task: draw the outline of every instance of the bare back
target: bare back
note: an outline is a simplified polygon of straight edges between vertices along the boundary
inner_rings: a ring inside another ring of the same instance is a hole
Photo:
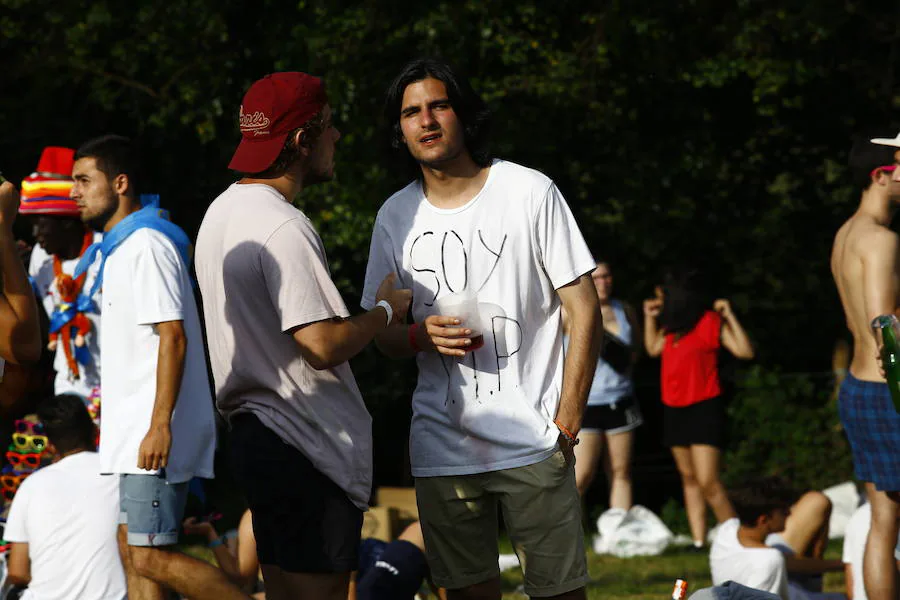
[[[864,212],[856,212],[839,230],[835,237],[831,258],[831,269],[840,297],[849,329],[854,339],[854,352],[849,371],[858,379],[870,381],[884,381],[879,372],[876,356],[878,351],[870,324],[875,315],[895,313],[898,305],[898,265],[898,235]]]

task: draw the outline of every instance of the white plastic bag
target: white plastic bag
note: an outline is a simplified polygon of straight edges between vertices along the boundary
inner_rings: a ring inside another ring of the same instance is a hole
[[[843,538],[845,533],[847,524],[853,513],[860,504],[861,498],[857,487],[851,480],[828,488],[822,491],[832,503],[832,511],[829,524],[829,539]]]
[[[594,551],[599,554],[611,554],[621,558],[656,555],[661,554],[674,538],[673,534],[657,515],[645,507],[636,505],[627,511],[620,509],[611,509],[605,512],[598,518],[597,525],[599,534],[594,541]]]

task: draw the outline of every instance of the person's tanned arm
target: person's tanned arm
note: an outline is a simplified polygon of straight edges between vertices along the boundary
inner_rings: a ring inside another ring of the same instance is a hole
[[[580,429],[585,406],[592,382],[602,342],[603,332],[601,309],[595,288],[589,275],[584,275],[567,285],[562,287],[557,291],[569,321],[569,343],[566,355],[561,395],[556,420],[576,437]]]
[[[721,332],[721,344],[738,359],[747,360],[753,359],[755,355],[754,349],[749,337],[739,321],[733,312],[729,301],[725,299],[718,299],[714,304],[714,309],[721,315],[723,320]]]
[[[656,358],[661,355],[665,345],[665,334],[658,324],[658,318],[661,311],[662,303],[659,299],[649,299],[644,301],[643,307],[644,313],[644,331],[643,335],[645,348],[648,356]]]
[[[292,335],[300,347],[300,351],[304,359],[315,369],[320,370],[332,368],[345,362],[357,354],[381,332],[387,328],[385,308],[377,306],[366,313],[347,319],[338,318],[311,323],[292,330]],[[395,275],[390,273],[383,281],[376,295],[376,301],[386,300],[392,306],[393,312],[391,324],[399,323],[409,308],[412,291],[404,289],[394,289]]]
[[[414,356],[416,352],[410,341],[410,329],[414,326],[413,337],[419,350],[425,352],[435,352],[451,356],[465,356],[465,347],[471,344],[470,338],[471,330],[464,327],[457,327],[462,323],[458,318],[451,316],[430,315],[419,325],[393,324],[376,337],[376,345],[382,353],[391,358],[404,358]]]
[[[0,185],[0,261],[2,293],[0,297],[0,357],[14,363],[25,363],[37,361],[41,353],[40,326],[36,301],[17,247],[13,236],[12,227],[19,207],[19,194],[11,183],[5,182]]]
[[[820,559],[807,557],[785,556],[785,560],[786,570],[792,574],[821,574],[827,572],[835,572],[844,570],[844,564],[841,560],[827,559]]]
[[[166,467],[171,446],[171,432],[170,425],[181,384],[187,347],[187,340],[182,320],[157,323],[155,327],[159,336],[156,395],[149,429],[139,448],[138,468],[152,470]]]
[[[27,542],[12,542],[7,563],[7,583],[15,585],[24,586],[28,585],[31,580],[29,546]]]

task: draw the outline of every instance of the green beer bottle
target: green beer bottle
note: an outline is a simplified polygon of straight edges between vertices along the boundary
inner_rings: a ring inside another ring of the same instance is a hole
[[[900,323],[894,314],[877,316],[871,324],[876,333],[876,337],[880,331],[880,339],[882,343],[881,355],[887,382],[895,409],[900,414],[900,346],[898,346],[898,329],[900,329]]]

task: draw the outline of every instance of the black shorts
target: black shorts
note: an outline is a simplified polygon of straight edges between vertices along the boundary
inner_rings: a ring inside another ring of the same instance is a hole
[[[586,405],[581,430],[596,433],[602,432],[611,435],[631,431],[643,423],[642,415],[638,404],[634,396],[630,395],[621,398],[612,404],[600,405]]]
[[[368,569],[357,585],[357,600],[413,600],[428,573],[425,555],[417,546],[404,540],[396,540],[385,547],[383,551],[372,567]]]
[[[231,449],[231,464],[235,477],[243,489],[251,511],[259,561],[263,565],[272,565],[292,573],[333,573],[350,572],[357,568],[363,512],[350,501],[346,493],[312,465],[303,453],[286,443],[275,433],[263,425],[256,416],[244,413],[232,418]]]
[[[684,407],[677,408],[664,405],[663,410],[663,442],[666,447],[698,445],[708,445],[723,449],[727,441],[727,426],[726,403],[723,397],[719,396]]]

